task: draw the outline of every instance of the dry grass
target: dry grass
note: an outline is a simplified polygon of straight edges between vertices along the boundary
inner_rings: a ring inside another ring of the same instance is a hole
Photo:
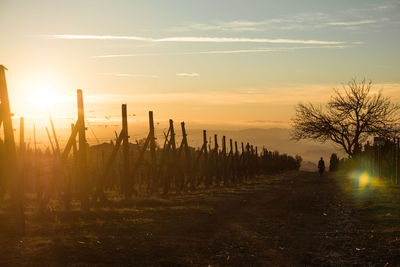
[[[235,187],[198,191],[168,198],[141,198],[129,204],[94,209],[87,215],[76,210],[69,213],[54,212],[45,217],[38,217],[33,213],[29,215],[26,235],[22,238],[9,237],[4,232],[0,240],[0,265],[125,265],[129,264],[142,266],[199,265],[269,265],[347,265],[351,264],[370,265],[400,262],[400,230],[398,206],[400,202],[395,196],[397,188],[382,187],[368,192],[368,197],[361,200],[355,197],[360,193],[343,177],[326,177],[321,179],[315,173],[301,172],[292,172],[282,175],[262,178],[256,182]],[[0,216],[4,223],[5,214]]]

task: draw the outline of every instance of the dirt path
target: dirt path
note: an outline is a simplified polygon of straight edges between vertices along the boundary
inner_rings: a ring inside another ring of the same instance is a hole
[[[398,189],[382,185],[377,189],[355,187],[343,178],[326,177],[322,179],[312,172],[294,172],[278,176],[265,178],[256,183],[244,185],[238,188],[228,188],[192,193],[167,199],[139,199],[133,208],[113,207],[94,211],[88,215],[83,215],[78,212],[67,215],[55,214],[48,218],[30,218],[26,237],[19,239],[0,237],[0,265],[95,265],[114,265],[161,266],[195,265],[204,266],[226,265],[241,266],[322,266],[364,265],[393,266],[400,264],[400,235],[399,198],[395,196]]]

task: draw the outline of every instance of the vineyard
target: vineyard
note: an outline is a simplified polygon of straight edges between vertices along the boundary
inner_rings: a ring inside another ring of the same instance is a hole
[[[346,160],[342,160],[341,167],[348,173],[350,169],[359,173],[364,173],[368,174],[368,177],[382,179],[393,185],[398,185],[400,181],[400,144],[399,137],[394,137],[391,139],[388,138],[374,137],[374,143],[367,142],[361,150],[352,158]]]
[[[60,147],[53,121],[50,116],[51,133],[46,127],[51,151],[43,151],[36,146],[35,127],[33,134],[34,144],[33,148],[27,148],[24,139],[24,118],[20,117],[19,134],[19,146],[16,145],[5,75],[5,67],[1,66],[0,73],[1,120],[4,130],[4,138],[0,144],[1,169],[0,184],[0,203],[2,208],[9,211],[13,223],[9,224],[13,231],[24,233],[26,207],[29,206],[29,211],[43,214],[53,211],[63,211],[80,210],[87,213],[92,208],[106,206],[113,202],[133,202],[134,197],[178,195],[196,189],[239,185],[267,174],[299,169],[302,159],[298,156],[294,157],[269,151],[263,147],[261,151],[256,147],[248,143],[244,144],[225,137],[213,136],[213,140],[208,139],[207,131],[203,130],[203,143],[200,149],[189,145],[184,121],[180,123],[182,140],[177,140],[176,129],[173,120],[169,120],[169,129],[164,135],[164,140],[156,140],[153,112],[149,111],[149,132],[143,143],[129,143],[127,105],[123,103],[121,121],[122,129],[119,134],[115,133],[115,139],[110,142],[91,146],[87,143],[83,94],[83,90],[77,90],[77,120],[71,126],[71,133],[64,148]]]

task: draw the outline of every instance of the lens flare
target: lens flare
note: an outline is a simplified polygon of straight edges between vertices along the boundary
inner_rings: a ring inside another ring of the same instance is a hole
[[[359,177],[358,180],[358,184],[360,189],[364,189],[365,188],[370,184],[371,180],[371,178],[367,172],[363,172]]]
[[[349,177],[352,181],[353,189],[357,189],[358,194],[365,194],[371,190],[377,189],[379,187],[385,186],[380,177],[372,175],[367,171],[365,171],[357,170],[350,173],[349,172]]]

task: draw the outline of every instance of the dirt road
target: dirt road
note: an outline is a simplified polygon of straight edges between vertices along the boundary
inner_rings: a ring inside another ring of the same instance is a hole
[[[110,207],[92,211],[88,216],[77,211],[67,215],[56,213],[46,218],[38,218],[33,215],[29,218],[27,236],[18,239],[4,236],[0,238],[0,265],[112,265],[161,266],[209,266],[227,265],[236,266],[341,266],[352,265],[393,266],[400,265],[400,226],[398,189],[382,184],[377,188],[359,188],[344,178],[325,177],[321,179],[315,173],[293,172],[262,179],[244,186],[190,193],[165,199],[138,199],[132,207]]]

